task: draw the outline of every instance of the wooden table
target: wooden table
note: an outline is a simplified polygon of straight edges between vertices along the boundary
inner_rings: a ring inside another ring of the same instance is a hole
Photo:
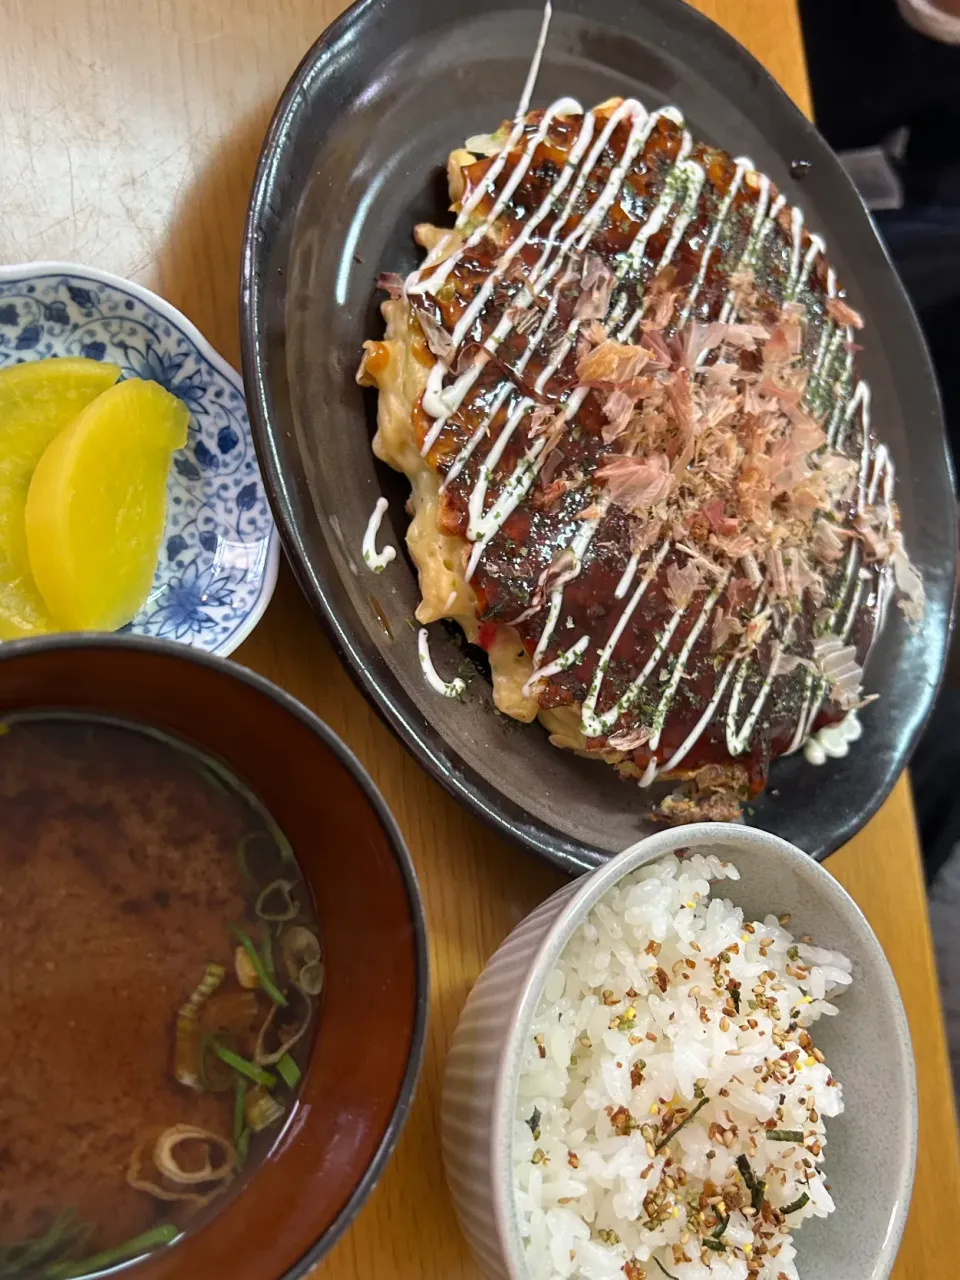
[[[185,311],[226,357],[238,361],[237,291],[242,223],[257,153],[274,102],[304,51],[342,6],[339,0],[43,0],[4,0],[0,68],[0,255],[6,262],[55,257],[95,265],[144,281]],[[349,742],[378,782],[411,847],[426,901],[432,945],[433,985],[429,1046],[416,1103],[389,1170],[349,1233],[315,1273],[315,1279],[476,1280],[478,1273],[459,1234],[445,1189],[439,1153],[438,1104],[444,1054],[465,996],[484,962],[512,926],[559,883],[560,877],[490,833],[430,781],[372,713],[337,661],[286,569],[266,619],[235,657],[281,684],[315,710]],[[956,1273],[956,1230],[942,1213],[960,1204],[960,1159],[911,800],[903,778],[879,815],[828,864],[861,905],[880,937],[899,980],[916,1046],[921,1105],[917,1191],[894,1276],[899,1280],[936,1280]],[[807,112],[810,102],[794,0],[698,0],[698,6],[746,43]]]

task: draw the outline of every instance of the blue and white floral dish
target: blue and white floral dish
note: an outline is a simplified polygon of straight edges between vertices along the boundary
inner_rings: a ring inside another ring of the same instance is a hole
[[[157,568],[148,600],[126,629],[136,634],[178,640],[223,657],[232,652],[255,627],[273,594],[278,573],[279,541],[262,483],[247,414],[241,376],[214,351],[191,322],[167,302],[140,285],[99,270],[55,261],[0,267],[0,367],[45,357],[80,356],[117,363],[125,376],[156,380],[185,403],[191,412],[187,446],[175,455],[168,482],[167,519]]]

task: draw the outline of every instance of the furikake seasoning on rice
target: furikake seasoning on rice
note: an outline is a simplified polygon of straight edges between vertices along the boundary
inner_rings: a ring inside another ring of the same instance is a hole
[[[824,1173],[825,1118],[843,1111],[842,1092],[810,1034],[813,1022],[838,1011],[829,998],[851,982],[850,961],[790,935],[788,917],[750,921],[726,899],[710,898],[710,881],[739,879],[736,868],[712,855],[669,857],[626,876],[598,903],[566,947],[548,979],[530,1034],[519,1085],[513,1143],[516,1207],[530,1278],[582,1277],[586,1280],[761,1280],[797,1280],[793,1233],[807,1217],[828,1215],[834,1207]]]

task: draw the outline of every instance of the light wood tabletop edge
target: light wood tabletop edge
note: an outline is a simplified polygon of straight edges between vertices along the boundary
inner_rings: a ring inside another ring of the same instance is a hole
[[[227,358],[238,364],[237,304],[241,235],[256,158],[272,109],[303,54],[344,6],[340,0],[76,0],[6,0],[0,56],[0,256],[10,262],[51,259],[85,262],[143,282],[177,305]],[[429,1040],[416,1100],[394,1155],[365,1208],[313,1276],[342,1280],[477,1280],[479,1274],[454,1220],[439,1154],[438,1105],[444,1056],[466,994],[486,960],[510,929],[562,881],[556,871],[511,846],[454,803],[400,746],[348,678],[285,565],[265,618],[234,658],[272,679],[310,707],[347,741],[378,784],[412,851],[428,913],[432,974]],[[877,816],[826,864],[860,904],[885,949],[903,996],[916,1055],[919,1108],[919,1141],[915,1192],[893,1280],[936,1280],[958,1274],[950,1209],[960,1203],[960,1147],[909,783],[903,776]],[[696,6],[749,48],[809,116],[811,101],[795,0],[697,0]]]

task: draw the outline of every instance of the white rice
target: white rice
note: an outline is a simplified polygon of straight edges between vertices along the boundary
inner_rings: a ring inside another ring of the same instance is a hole
[[[605,895],[570,941],[546,983],[522,1065],[513,1138],[516,1208],[531,1280],[578,1276],[590,1280],[717,1280],[798,1280],[792,1234],[807,1216],[825,1217],[835,1208],[823,1176],[824,1118],[842,1111],[842,1092],[805,1029],[822,1016],[838,1013],[828,998],[851,982],[851,964],[845,957],[795,940],[775,915],[745,924],[742,911],[723,898],[709,899],[710,881],[739,878],[736,868],[714,856],[670,857],[630,874]],[[767,1138],[770,1130],[803,1132],[802,1142]],[[663,1140],[704,1097],[702,1109],[671,1139]],[[785,1216],[780,1211],[806,1195],[809,1200]],[[730,991],[739,982],[739,1014]],[[756,1198],[750,1192],[760,1178],[765,1185]]]

